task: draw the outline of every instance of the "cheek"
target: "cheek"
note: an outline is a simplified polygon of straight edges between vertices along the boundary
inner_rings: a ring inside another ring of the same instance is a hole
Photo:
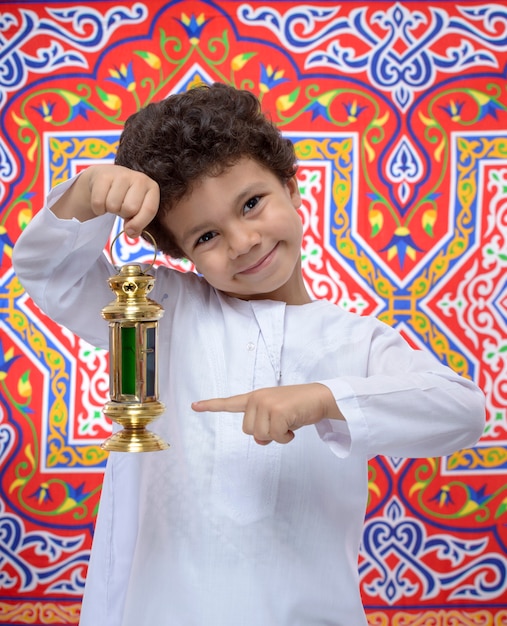
[[[206,254],[204,258],[200,258],[197,254],[197,258],[193,262],[197,272],[201,274],[206,278],[210,277],[211,278],[222,273],[221,268],[215,255],[210,254]]]
[[[287,237],[291,237],[302,236],[303,230],[303,226],[301,218],[297,210],[292,208],[289,210],[285,210],[276,216],[271,222],[271,228],[278,233]]]
[[[294,210],[294,215],[291,224],[291,232],[294,239],[298,241],[300,245],[302,244],[303,234],[303,225],[298,213]]]

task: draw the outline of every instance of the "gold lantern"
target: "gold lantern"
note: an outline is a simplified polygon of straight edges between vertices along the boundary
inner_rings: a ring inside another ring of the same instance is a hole
[[[142,271],[140,265],[131,264],[122,266],[117,274],[108,279],[109,284],[117,299],[102,309],[102,315],[109,323],[110,387],[110,401],[103,407],[103,413],[114,422],[120,425],[121,429],[106,440],[101,446],[107,451],[130,452],[142,452],[162,450],[168,448],[168,444],[145,427],[164,413],[165,407],[158,399],[158,320],[163,316],[163,308],[157,303],[147,297],[153,288],[155,280],[153,276]],[[118,234],[110,246],[117,240]],[[154,243],[153,237],[147,233]]]

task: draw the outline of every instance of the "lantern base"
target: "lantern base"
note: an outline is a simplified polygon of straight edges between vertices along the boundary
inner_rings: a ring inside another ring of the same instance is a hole
[[[105,450],[111,452],[150,452],[163,450],[169,448],[169,445],[156,434],[144,428],[124,428],[113,435],[104,441],[101,446]]]
[[[101,446],[105,451],[128,452],[149,452],[167,449],[169,445],[160,437],[147,429],[146,425],[158,418],[165,411],[165,406],[156,400],[144,403],[111,401],[104,406],[103,414],[123,428],[104,441]]]

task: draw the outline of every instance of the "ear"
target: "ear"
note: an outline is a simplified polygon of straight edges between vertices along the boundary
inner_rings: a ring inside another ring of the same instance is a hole
[[[286,184],[292,204],[293,204],[294,208],[298,209],[301,205],[302,201],[299,189],[299,184],[295,175],[288,180]]]

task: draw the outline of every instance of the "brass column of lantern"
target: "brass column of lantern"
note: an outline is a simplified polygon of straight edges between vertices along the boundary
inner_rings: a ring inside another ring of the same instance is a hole
[[[109,284],[117,299],[102,309],[102,315],[109,323],[110,391],[110,401],[103,407],[103,414],[122,427],[101,445],[106,451],[131,452],[143,452],[161,450],[168,448],[168,444],[145,427],[164,413],[165,407],[158,399],[158,320],[163,316],[163,308],[157,303],[147,297],[154,285],[155,278],[143,272],[140,266],[132,264],[121,267],[119,273],[108,279]]]

